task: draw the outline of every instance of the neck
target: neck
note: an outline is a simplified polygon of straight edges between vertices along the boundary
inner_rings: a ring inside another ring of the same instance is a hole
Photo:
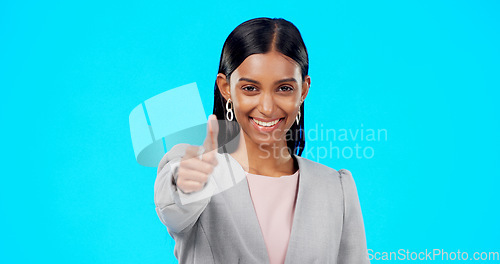
[[[235,152],[230,154],[234,159],[238,161],[245,171],[249,173],[274,177],[279,177],[285,175],[290,175],[296,172],[299,167],[293,157],[289,153],[285,139],[276,142],[269,145],[261,145],[257,144],[250,139],[248,137],[242,129],[240,132],[240,138],[238,147]]]

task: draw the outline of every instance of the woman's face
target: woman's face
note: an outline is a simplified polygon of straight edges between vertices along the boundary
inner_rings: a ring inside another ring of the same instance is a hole
[[[228,83],[223,74],[219,74],[217,80],[221,92],[226,99],[230,98],[233,103],[233,110],[235,117],[247,138],[259,145],[269,145],[286,140],[286,132],[293,125],[301,104],[307,95],[311,78],[307,76],[302,80],[300,67],[295,61],[276,51],[272,51],[264,54],[254,54],[246,58],[241,64],[231,75]]]

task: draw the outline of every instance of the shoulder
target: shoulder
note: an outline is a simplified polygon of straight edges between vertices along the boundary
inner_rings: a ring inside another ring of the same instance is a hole
[[[345,169],[341,169],[337,170],[320,163],[316,162],[300,156],[295,156],[299,163],[299,170],[304,171],[311,172],[315,174],[315,176],[323,175],[325,177],[333,177],[339,180],[343,188],[351,189],[354,184],[353,177],[351,171]]]
[[[336,170],[332,168],[322,164],[303,157],[295,155],[295,157],[297,160],[299,167],[300,171],[307,171],[320,172],[323,174],[339,174]]]
[[[300,156],[294,156],[296,157],[299,164],[299,169],[304,170],[310,171],[321,172],[321,174],[325,174],[334,175],[340,178],[345,177],[350,178],[348,177],[352,178],[352,175],[350,171],[346,169],[342,169],[338,170],[335,169],[325,165]]]
[[[339,176],[342,182],[347,182],[352,183],[354,182],[352,174],[349,170],[345,169],[341,169],[338,171],[339,175]]]

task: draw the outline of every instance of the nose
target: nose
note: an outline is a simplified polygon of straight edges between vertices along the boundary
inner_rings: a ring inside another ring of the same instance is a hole
[[[275,104],[272,94],[267,93],[263,93],[261,96],[258,109],[263,115],[271,117],[273,112],[274,112]]]

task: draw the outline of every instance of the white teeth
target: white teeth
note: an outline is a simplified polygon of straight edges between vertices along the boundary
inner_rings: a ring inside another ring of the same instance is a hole
[[[254,121],[255,122],[259,125],[263,126],[268,127],[272,126],[278,123],[280,119],[275,120],[271,122],[264,122],[257,120],[253,118],[252,118]]]

